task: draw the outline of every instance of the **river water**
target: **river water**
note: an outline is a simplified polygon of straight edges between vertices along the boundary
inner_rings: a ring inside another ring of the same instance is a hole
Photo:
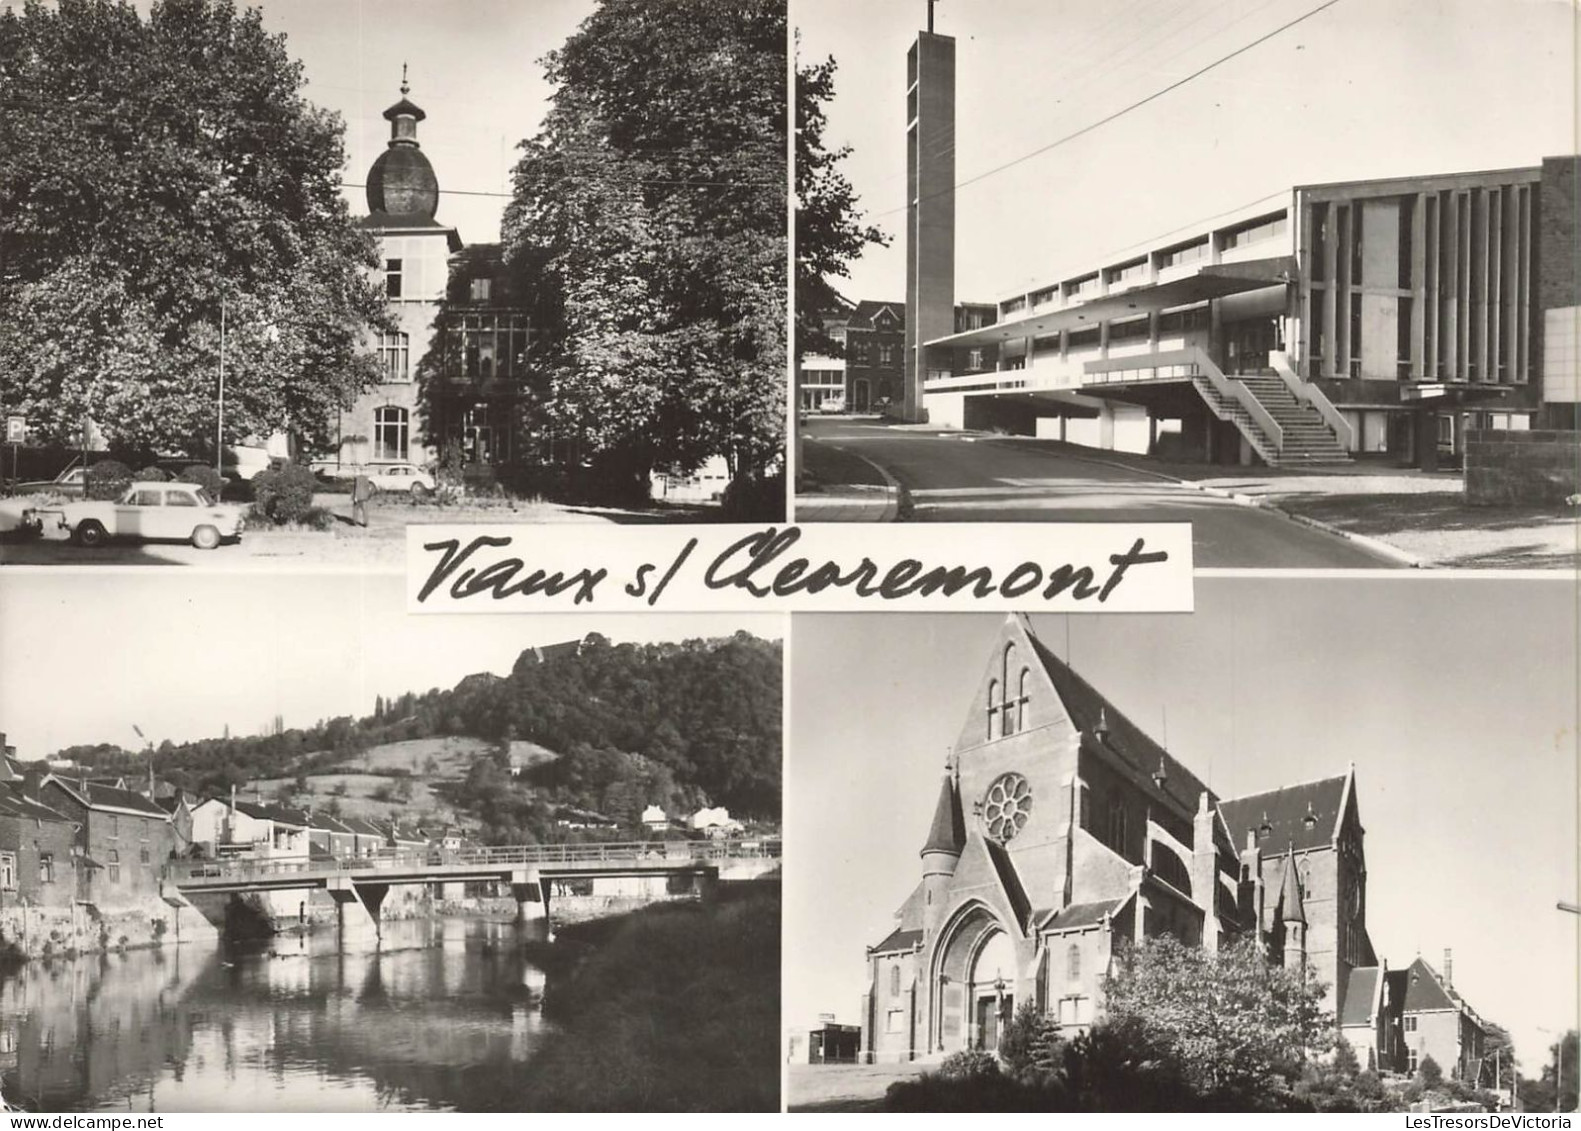
[[[41,1111],[377,1111],[468,1109],[468,1095],[507,1098],[550,1031],[539,1010],[544,978],[524,957],[512,924],[448,918],[387,923],[382,938],[352,937],[342,952],[332,930],[305,936],[282,936],[254,946],[196,945],[32,963],[0,982],[0,1092],[13,1105]]]

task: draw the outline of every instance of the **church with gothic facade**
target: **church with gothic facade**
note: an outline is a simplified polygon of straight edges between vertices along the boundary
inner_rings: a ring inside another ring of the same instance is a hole
[[[1476,1015],[1420,958],[1409,970],[1391,971],[1379,960],[1367,929],[1367,869],[1354,766],[1336,776],[1233,799],[1222,799],[1039,641],[1025,617],[1011,616],[1003,625],[951,755],[920,853],[920,881],[900,907],[894,931],[868,950],[868,988],[863,1001],[863,1058],[872,1063],[927,1059],[970,1048],[993,1049],[1019,1003],[1029,1001],[1071,1035],[1104,1016],[1104,982],[1122,949],[1164,932],[1211,951],[1248,936],[1258,940],[1269,962],[1302,966],[1325,987],[1325,1003],[1364,1067],[1405,1073],[1431,1054],[1447,1074],[1472,1078],[1481,1066],[1483,1025]],[[1447,1015],[1441,1024],[1425,1025],[1412,1012],[1413,997]],[[1427,1031],[1444,1034],[1426,1047]]]

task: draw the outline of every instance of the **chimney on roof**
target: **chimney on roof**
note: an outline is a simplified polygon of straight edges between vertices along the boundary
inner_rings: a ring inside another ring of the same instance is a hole
[[[1094,727],[1093,734],[1100,739],[1106,739],[1109,732],[1109,727],[1107,723],[1105,708],[1100,707],[1100,716]]]
[[[1444,982],[1447,987],[1452,987],[1453,983],[1453,978],[1452,949],[1446,947],[1444,951],[1443,963],[1444,973]]]
[[[1155,784],[1160,790],[1163,790],[1168,780],[1167,767],[1163,755],[1161,754],[1158,766],[1152,777]]]

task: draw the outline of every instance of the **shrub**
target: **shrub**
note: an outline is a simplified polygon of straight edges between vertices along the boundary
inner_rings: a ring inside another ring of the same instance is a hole
[[[162,469],[155,465],[151,465],[138,470],[133,478],[139,481],[165,481],[169,479],[168,474]]]
[[[253,481],[254,499],[252,510],[253,516],[271,524],[314,523],[316,519],[313,512],[323,510],[313,506],[313,497],[317,484],[316,478],[308,469],[294,465],[288,465],[279,469],[260,472]]]
[[[184,468],[177,477],[180,482],[195,484],[201,487],[214,499],[219,500],[226,482],[223,476],[214,468],[205,464],[191,464]]]
[[[1441,1067],[1432,1056],[1428,1055],[1421,1060],[1418,1071],[1418,1077],[1426,1089],[1437,1089],[1441,1087],[1444,1079]]]
[[[998,1054],[1009,1074],[1019,1079],[1035,1079],[1055,1071],[1062,1058],[1061,1040],[1054,1020],[1040,1012],[1034,1003],[1025,1000],[1016,1010],[1014,1017],[1006,1026],[999,1042]]]
[[[999,1067],[997,1059],[992,1053],[976,1049],[960,1051],[947,1056],[941,1064],[937,1074],[946,1079],[960,1080],[999,1075]]]
[[[720,502],[724,518],[735,521],[783,521],[786,513],[785,493],[786,487],[785,475],[781,472],[770,476],[739,475],[729,483]]]
[[[116,460],[106,459],[98,462],[89,467],[86,473],[86,498],[94,500],[116,500],[133,480],[132,472],[126,465]]]

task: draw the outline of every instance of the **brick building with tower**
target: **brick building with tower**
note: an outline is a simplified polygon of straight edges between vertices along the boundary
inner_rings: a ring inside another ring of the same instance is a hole
[[[918,884],[901,904],[893,932],[868,949],[868,989],[862,1005],[863,1059],[880,1063],[932,1058],[969,1048],[994,1049],[1017,1004],[1030,1001],[1070,1036],[1104,1016],[1104,984],[1122,950],[1164,933],[1213,952],[1235,940],[1255,939],[1269,962],[1308,970],[1324,987],[1324,1003],[1364,1067],[1403,1072],[1429,1031],[1455,1029],[1458,1051],[1438,1061],[1446,1071],[1474,1075],[1480,1062],[1481,1023],[1467,1007],[1411,1025],[1430,999],[1426,971],[1391,972],[1375,953],[1367,928],[1367,870],[1356,771],[1234,799],[1221,798],[1040,642],[1023,616],[1005,621],[971,698],[922,841]],[[1434,1048],[1449,1048],[1447,1035],[1438,1034]]]
[[[525,414],[536,393],[528,358],[533,335],[530,318],[511,284],[498,243],[465,245],[457,230],[438,221],[440,183],[416,136],[426,113],[408,98],[409,86],[403,79],[400,99],[383,113],[391,125],[391,138],[366,175],[367,214],[357,222],[376,239],[383,289],[396,327],[376,341],[382,380],[337,417],[338,449],[328,463],[341,469],[401,463],[430,464],[450,449],[461,464],[480,471],[540,455]]]

